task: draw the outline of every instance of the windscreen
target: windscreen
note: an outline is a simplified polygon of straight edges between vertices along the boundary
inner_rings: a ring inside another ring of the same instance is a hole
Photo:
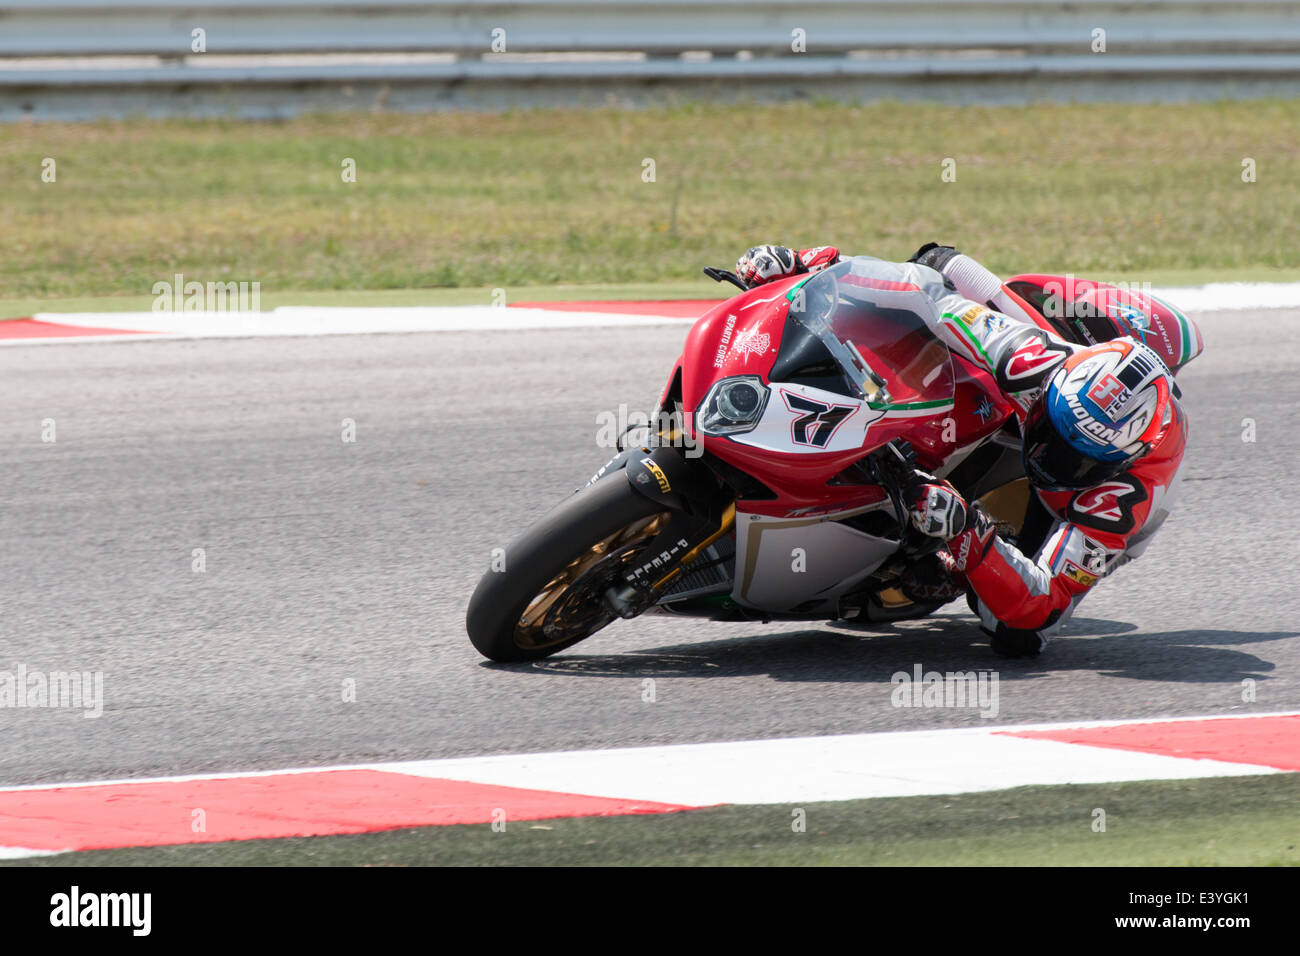
[[[789,317],[819,339],[861,397],[877,407],[951,401],[955,383],[948,350],[932,329],[938,322],[933,301],[910,279],[907,267],[868,257],[854,257],[820,272],[790,291]]]

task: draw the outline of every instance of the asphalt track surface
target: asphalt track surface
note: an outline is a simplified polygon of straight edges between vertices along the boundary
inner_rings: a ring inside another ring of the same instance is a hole
[[[894,671],[998,669],[1001,723],[1279,711],[1300,708],[1300,590],[1296,583],[1300,311],[1199,315],[1208,350],[1180,376],[1193,424],[1188,476],[1177,510],[1145,556],[1096,588],[1067,633],[1034,662],[993,658],[971,616],[961,612],[865,634],[816,623],[729,624],[649,618],[618,624],[547,662],[506,667],[484,663],[463,634],[464,606],[491,553],[588,477],[609,453],[596,445],[596,413],[624,403],[649,410],[682,340],[686,326],[21,346],[0,349],[0,432],[6,464],[0,547],[0,669],[104,671],[105,710],[98,720],[69,709],[0,709],[0,785],[402,759],[980,725],[977,709],[896,709],[890,702]],[[41,442],[42,420],[53,418],[57,441]],[[1242,442],[1244,418],[1255,419],[1257,441]],[[342,441],[343,418],[356,421],[356,442]],[[206,571],[192,571],[193,548],[205,549]],[[1242,702],[1245,679],[1254,679],[1256,701]],[[355,701],[344,701],[344,681],[355,681]]]

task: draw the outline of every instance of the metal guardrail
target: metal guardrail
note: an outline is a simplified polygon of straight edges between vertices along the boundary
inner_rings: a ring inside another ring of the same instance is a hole
[[[838,0],[519,0],[510,3],[465,0],[12,0],[0,5],[0,56],[189,55],[193,28],[206,30],[209,52],[243,53],[371,51],[432,51],[471,54],[492,52],[493,30],[503,29],[508,51],[643,51],[675,54],[683,50],[791,52],[791,31],[804,30],[809,50],[1002,48],[1089,52],[1093,28],[1106,29],[1108,44],[1127,53],[1296,49],[1300,31],[1300,5],[1293,0]]]
[[[309,108],[483,108],[573,102],[656,102],[669,90],[686,97],[784,97],[820,95],[854,99],[892,97],[998,101],[1033,98],[1166,99],[1300,94],[1300,3],[1293,0],[658,0],[12,0],[0,4],[0,61],[0,119],[28,117],[77,118],[126,112],[282,115]],[[195,52],[196,30],[201,30],[203,52]],[[1102,30],[1105,52],[1095,50]]]

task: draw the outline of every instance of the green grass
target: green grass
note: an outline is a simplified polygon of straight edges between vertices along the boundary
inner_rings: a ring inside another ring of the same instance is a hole
[[[507,822],[505,832],[495,832],[487,825],[418,828],[342,837],[304,838],[89,852],[10,862],[32,866],[216,865],[982,865],[1219,866],[1300,865],[1300,774],[1279,774],[1250,777],[1082,786],[1032,787],[990,793],[804,804],[806,832],[793,832],[794,806],[736,806],[666,815]],[[1105,810],[1105,833],[1092,829],[1097,808]]]
[[[1300,209],[1300,101],[1260,101],[1217,104],[984,107],[883,104],[869,105],[695,106],[643,111],[533,111],[496,114],[310,116],[285,122],[159,121],[0,125],[1,296],[4,315],[34,311],[15,304],[99,296],[148,297],[152,284],[179,272],[199,281],[259,280],[265,303],[306,291],[506,288],[571,283],[654,283],[694,279],[703,264],[728,264],[752,241],[833,242],[848,250],[901,259],[926,239],[952,240],[1001,273],[1042,269],[1150,282],[1174,270],[1202,281],[1222,276],[1295,277],[1300,255],[1291,238]],[[41,182],[41,162],[48,156],[57,162],[57,182]],[[1258,182],[1241,182],[1242,158],[1258,162]],[[939,178],[944,157],[956,159],[956,183]],[[357,182],[341,181],[343,159],[356,160]],[[656,161],[655,182],[641,180],[645,157]]]

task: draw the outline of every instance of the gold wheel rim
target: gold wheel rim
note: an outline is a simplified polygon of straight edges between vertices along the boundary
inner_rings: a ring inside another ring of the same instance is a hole
[[[571,639],[573,635],[569,632],[553,637],[546,637],[547,616],[577,580],[607,561],[626,562],[640,545],[656,536],[668,520],[667,512],[647,518],[640,519],[608,536],[574,559],[548,582],[529,603],[520,616],[515,628],[514,638],[517,646],[527,649],[543,649]]]

